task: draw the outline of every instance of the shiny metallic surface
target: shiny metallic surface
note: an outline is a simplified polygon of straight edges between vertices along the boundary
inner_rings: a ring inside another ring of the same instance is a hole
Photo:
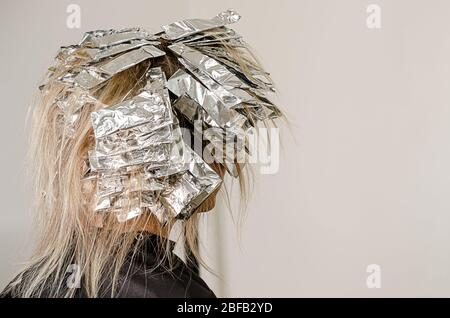
[[[177,22],[166,25],[161,27],[165,33],[163,37],[169,40],[175,40],[191,35],[204,31],[216,28],[239,21],[240,15],[235,11],[231,10],[227,10],[220,13],[212,19],[190,19]]]
[[[212,168],[202,160],[198,154],[191,150],[190,153],[191,158],[188,171],[184,172],[179,178],[165,190],[162,192],[161,197],[163,204],[169,208],[176,216],[178,218],[185,219],[189,217],[208,196],[218,188],[222,181],[222,180]]]
[[[54,100],[70,139],[82,111],[89,107],[95,145],[88,153],[83,171],[84,181],[95,184],[95,196],[92,211],[114,215],[119,222],[125,222],[148,212],[163,224],[173,219],[188,219],[200,205],[220,187],[222,179],[211,167],[203,155],[208,152],[211,160],[225,168],[231,176],[237,177],[245,162],[239,162],[242,153],[248,153],[248,140],[252,127],[256,127],[258,122],[279,117],[282,112],[270,101],[270,93],[274,91],[273,84],[268,73],[245,58],[238,59],[230,51],[230,47],[243,54],[250,51],[241,36],[226,26],[240,20],[239,14],[232,10],[227,10],[210,19],[190,19],[163,26],[163,33],[152,34],[140,28],[133,28],[117,30],[99,30],[86,33],[79,44],[63,47],[58,52],[55,65],[49,69],[46,81],[40,88],[44,94],[47,86],[53,77],[62,88]],[[103,104],[97,99],[104,85],[116,75],[145,61],[147,69],[139,80],[139,86],[127,93],[120,101],[110,105]],[[203,148],[193,150],[181,130],[180,123],[184,124],[190,123],[188,135],[208,144]],[[172,60],[179,68],[168,79],[160,67],[162,58]]]
[[[76,75],[75,74],[74,80],[75,84],[85,89],[92,89],[110,78],[114,75],[140,63],[145,60],[165,55],[165,53],[155,47],[150,45],[141,47],[123,54],[105,63],[98,67],[94,66],[89,67],[83,70]]]
[[[126,42],[133,40],[139,40],[141,39],[152,40],[156,39],[154,35],[151,34],[145,30],[138,28],[128,28],[130,29],[114,30],[100,30],[88,32],[86,33],[80,43],[80,46],[98,48],[102,48]]]
[[[232,109],[228,109],[220,99],[204,85],[189,74],[183,70],[179,69],[168,81],[167,86],[169,90],[179,97],[185,94],[198,103],[219,126],[224,127],[230,127],[236,125],[241,126],[246,120],[246,118]]]

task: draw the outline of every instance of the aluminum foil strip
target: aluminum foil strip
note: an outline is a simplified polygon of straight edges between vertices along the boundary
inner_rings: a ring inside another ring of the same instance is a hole
[[[76,67],[72,67],[67,71],[60,75],[57,79],[57,81],[62,83],[68,86],[74,86],[75,84],[75,79],[83,70],[83,68],[79,66],[74,66]],[[91,69],[95,70],[94,68]],[[86,69],[89,70],[89,68]]]
[[[73,45],[71,46],[61,47],[56,56],[56,60],[64,66],[68,67],[79,64],[83,64],[90,61],[95,55],[99,50],[92,48],[82,48],[77,45]]]
[[[177,42],[189,45],[192,43],[196,43],[205,42],[212,40],[220,40],[218,39],[224,40],[230,38],[237,38],[242,37],[233,30],[225,27],[224,27],[212,30],[193,35],[189,37],[183,38],[176,41]]]
[[[187,161],[177,160],[169,160],[169,162],[158,166],[156,165],[147,165],[143,167],[144,171],[143,173],[146,178],[151,179],[155,179],[164,178],[188,170],[189,167]],[[180,158],[182,157],[177,157]]]
[[[107,80],[111,77],[107,74],[99,72],[97,68],[95,67],[89,67],[87,68],[82,70],[77,74],[73,77],[73,83],[87,90],[91,89],[99,85]]]
[[[93,62],[97,62],[103,59],[122,53],[133,50],[140,47],[145,46],[153,45],[158,45],[161,43],[157,41],[139,40],[134,40],[129,43],[125,43],[116,45],[102,50],[96,48],[95,51],[90,50],[89,54]]]
[[[143,184],[144,185],[142,189],[144,191],[161,191],[165,189],[168,185],[166,178],[147,178],[149,179],[144,179]]]
[[[230,47],[239,48],[246,48],[246,44],[241,37],[237,36],[233,37],[226,38],[207,41],[201,41],[197,42],[189,43],[190,46],[195,47],[210,46],[225,45]]]
[[[234,160],[236,157],[237,151],[241,151],[246,144],[245,134],[235,134],[232,129],[225,130],[219,127],[210,127],[204,120],[200,128],[198,125],[194,125],[194,129],[200,134],[202,139],[208,140],[216,150],[212,155],[215,157],[216,162],[223,162],[224,157]],[[201,121],[204,111],[194,100],[186,96],[182,96],[176,100],[173,107],[179,111],[193,124],[197,120]],[[228,144],[233,144],[233,149],[225,147]],[[238,138],[235,143],[234,138]]]
[[[234,63],[234,65],[239,65],[236,60],[232,53],[223,46],[203,46],[196,49],[206,54],[216,59],[218,59],[223,60]],[[245,66],[253,71],[257,71],[266,74],[268,74],[264,69],[257,65],[244,60]],[[245,48],[244,51],[249,51],[248,48]]]
[[[110,78],[114,75],[124,70],[140,63],[148,59],[162,56],[166,53],[151,45],[149,46],[143,46],[140,48],[124,53],[113,59],[108,61],[100,66],[91,66],[81,69],[74,70],[63,77],[61,77],[61,81],[66,82],[71,82],[85,89],[91,89],[99,85]]]
[[[119,222],[125,222],[138,216],[145,212],[150,212],[158,219],[160,223],[164,223],[168,221],[170,217],[169,211],[163,206],[159,198],[159,192],[151,191],[146,191],[132,194],[131,197],[127,198],[123,196],[111,197],[106,197],[98,201],[95,212],[111,212],[115,214]]]
[[[113,204],[112,208],[118,208],[127,209],[135,207],[141,207],[141,192],[129,192],[131,193],[126,193],[126,195],[121,195],[117,196],[113,202]]]
[[[94,151],[89,153],[89,159],[92,171],[101,170],[117,169],[125,167],[138,165],[146,163],[146,164],[151,165],[159,166],[170,159],[171,145],[169,144],[159,144],[161,145],[152,146],[142,149],[136,149],[126,152],[108,156],[97,155]]]
[[[181,43],[175,43],[168,48],[181,57],[191,65],[197,68],[202,72],[208,75],[218,83],[222,85],[225,89],[238,88],[249,88],[249,86],[234,74],[227,69],[228,68],[214,59],[192,48]]]
[[[193,124],[194,124],[195,121],[200,120],[202,119],[204,112],[205,112],[197,102],[186,95],[181,95],[178,99],[174,101],[173,105],[172,105],[174,109],[178,110],[181,114]]]
[[[186,170],[186,148],[181,135],[180,127],[169,126],[153,132],[150,141],[146,140],[146,136],[139,136],[137,140],[133,139],[125,141],[116,138],[117,144],[113,142],[105,147],[104,144],[100,146],[98,141],[96,149],[102,149],[99,151],[91,151],[89,155],[92,170],[99,170],[112,169],[116,170],[137,165],[143,166],[143,172],[147,178],[153,177],[154,178],[165,176]],[[100,138],[100,143],[105,138]],[[142,138],[144,141],[139,145]]]
[[[191,154],[192,158],[189,165],[189,170],[181,175],[177,180],[164,191],[161,194],[161,201],[178,219],[185,219],[192,215],[196,208],[210,195],[218,188],[222,181],[219,175],[200,158],[195,152],[191,150]]]
[[[164,75],[160,69],[150,69],[148,77],[156,81],[146,86],[143,92],[133,99],[99,111],[92,114],[92,120],[97,143],[95,152],[91,152],[90,156],[92,169],[116,169],[121,167],[139,164],[150,164],[150,167],[146,166],[147,171],[153,168],[158,170],[160,175],[178,169],[177,173],[183,169],[184,157],[184,145],[179,127],[176,120],[172,114],[167,89],[163,88]],[[154,89],[154,93],[148,92]]]
[[[252,75],[249,75],[248,72],[243,73],[242,67],[232,62],[224,60],[220,62],[229,66],[233,71],[236,75],[239,78],[249,86],[249,87],[242,89],[235,88],[229,90],[234,94],[240,97],[242,101],[248,104],[255,103],[256,105],[259,101],[257,99],[261,100],[266,103],[274,105],[270,100],[269,96],[275,92],[275,88],[274,88],[268,73],[262,73],[247,66],[247,68]]]
[[[214,132],[209,129],[207,129],[204,134],[204,139],[209,141],[214,148],[214,152],[212,154],[216,162],[221,163],[234,162],[240,157],[240,153],[247,152],[247,147],[248,141],[246,136],[232,135],[226,135],[222,132],[218,131]],[[234,141],[232,137],[236,137],[238,140]],[[236,176],[234,174],[230,173],[232,176]]]
[[[230,145],[234,145],[232,151],[236,150],[240,150],[245,147],[246,141],[245,136],[246,136],[244,131],[234,132],[231,130],[225,130],[218,128],[210,127],[203,130],[203,137],[207,140],[211,142],[217,148],[222,150],[227,148],[225,147],[231,148]],[[231,152],[227,150],[226,154],[230,154],[229,158],[234,158],[234,156],[231,156]]]
[[[119,44],[111,47],[99,48],[89,48],[76,45],[65,47],[61,47],[57,54],[56,58],[58,62],[67,68],[97,63],[107,58],[136,49],[143,46],[160,45],[160,41],[138,40],[134,40],[128,43]]]
[[[72,45],[68,46],[62,46],[58,51],[55,58],[59,61],[62,62],[66,62],[69,58],[77,53],[79,49],[79,46],[77,45]]]
[[[62,128],[64,128],[64,132],[65,136],[71,138],[75,137],[75,125],[79,117],[80,117],[82,108],[87,107],[92,109],[101,103],[94,98],[85,91],[77,87],[62,86],[62,88],[55,98],[53,104],[62,111],[63,115],[61,119]]]
[[[151,123],[151,126],[145,128],[147,132],[150,132],[152,127],[155,130],[164,126],[172,124],[174,120],[170,107],[166,102],[163,95],[143,91],[131,99],[103,109],[91,113],[91,117],[95,138],[101,138],[119,131],[127,129],[147,123]]]
[[[155,179],[162,178],[185,171],[189,168],[187,166],[189,151],[188,153],[188,148],[185,144],[180,133],[179,128],[174,130],[173,136],[174,142],[170,144],[170,148],[168,157],[167,161],[157,164],[153,162],[150,164],[143,164],[143,178],[149,179],[151,178]]]
[[[98,206],[94,206],[93,210],[99,214],[106,214],[115,216],[118,221],[118,222],[123,223],[139,216],[146,212],[146,209],[138,206],[132,206],[125,208],[116,208],[110,207],[107,202],[102,206],[101,202],[99,200],[98,209],[94,209]]]
[[[119,194],[125,191],[130,192],[155,191],[159,191],[163,190],[167,187],[168,183],[167,178],[146,178],[146,175],[142,173],[134,173],[132,174],[116,175],[99,177],[97,184],[97,196],[101,198],[105,197]]]
[[[194,178],[188,173],[182,175],[177,179],[175,183],[171,185],[165,190],[161,196],[161,201],[163,205],[171,211],[174,217],[179,218],[185,218],[182,216],[189,214],[193,208],[190,204],[201,192],[200,188],[196,186]]]
[[[188,170],[189,154],[189,148],[184,142],[182,138],[180,128],[175,128],[173,135],[176,136],[176,140],[174,143],[170,144],[171,146],[168,160],[159,164],[152,163],[152,164],[143,166],[143,177],[148,179],[153,178],[159,178],[166,177]]]
[[[175,137],[172,133],[172,127],[168,125],[155,130],[152,124],[144,124],[128,129],[119,131],[101,138],[97,139],[96,148],[96,155],[110,155],[128,151],[141,148],[146,148],[152,145],[156,145],[164,143],[171,143],[175,141]]]
[[[160,200],[160,191],[137,191],[124,194],[122,193],[109,196],[99,197],[94,207],[94,212],[110,212],[115,213],[120,222],[124,222],[138,216],[147,211],[155,215],[161,224],[168,221],[170,217],[169,210],[166,209]],[[166,188],[168,185],[166,183],[160,186]]]
[[[183,62],[181,63],[193,74],[219,98],[225,104],[231,108],[236,109],[247,107],[256,107],[261,108],[261,104],[269,106],[269,109],[276,108],[267,96],[267,91],[258,89],[250,88],[245,90],[237,88],[232,88],[227,90],[222,86],[219,85],[207,76],[202,73],[197,69],[195,69],[187,63]]]
[[[145,212],[145,210],[139,207],[132,207],[132,208],[124,210],[119,210],[121,211],[116,214],[118,222],[125,222],[139,216]]]
[[[182,58],[179,59],[182,65],[192,73],[204,85],[221,100],[223,104],[230,108],[235,107],[243,102],[247,104],[253,104],[257,105],[261,100],[268,104],[272,104],[268,98],[265,90],[261,90],[249,87],[246,84],[242,85],[242,81],[225,67],[213,59],[195,50],[190,49],[186,50],[186,46],[178,44],[174,49],[178,54],[190,59],[186,61]],[[239,86],[246,89],[237,88],[233,86]],[[217,85],[218,81],[221,85]],[[195,65],[191,63],[197,63]]]
[[[208,114],[216,124],[222,127],[241,126],[245,123],[246,118],[232,109],[228,109],[215,94],[214,94],[192,76],[180,69],[174,74],[171,77],[167,82],[167,87],[177,96],[187,95],[199,104]]]
[[[228,51],[222,47],[216,46],[212,47],[204,46],[195,48],[199,51],[206,55],[210,56],[229,68],[232,71],[240,78],[247,81],[250,86],[258,88],[265,89],[273,86],[273,84],[268,73],[262,70],[253,64],[247,61],[243,60],[238,63],[233,56],[230,55]],[[262,84],[261,86],[260,79],[255,79],[256,76],[263,77]],[[248,71],[246,72],[242,71],[244,67]]]
[[[195,123],[198,121],[209,127],[215,127],[219,128],[220,127],[211,117],[197,102],[186,95],[182,95],[174,101],[172,106],[194,125],[195,128]]]
[[[240,15],[235,11],[230,9],[220,13],[212,19],[190,19],[177,22],[162,26],[165,33],[162,37],[169,40],[175,40],[208,30],[221,27],[239,21]]]
[[[122,175],[100,176],[100,174],[97,183],[97,196],[103,199],[105,197],[120,193],[124,191],[126,187],[129,183],[130,175]]]
[[[159,192],[155,192],[147,191],[148,192],[143,192],[141,195],[141,207],[148,209],[158,220],[161,224],[163,224],[169,221],[170,215],[169,216],[169,211],[164,207],[159,198]]]
[[[242,108],[236,110],[245,116],[249,117],[254,122],[269,120],[279,118],[282,114],[279,108],[271,104],[261,102],[255,105],[248,105],[248,107],[244,109]]]
[[[97,48],[101,48],[110,46],[134,40],[139,40],[143,39],[148,40],[156,40],[156,37],[145,30],[138,28],[127,28],[129,29],[113,30],[101,30],[86,32],[79,45],[85,47]]]
[[[83,161],[83,166],[82,181],[90,181],[97,180],[98,174],[90,169],[89,159],[86,157]]]
[[[237,63],[229,54],[224,48],[218,47],[208,47],[205,46],[201,47],[197,47],[198,50],[207,55],[219,61],[234,71],[242,80],[246,80],[248,84],[254,87],[266,90],[275,91],[272,81],[270,78],[268,73],[260,69],[249,63],[246,63],[245,66],[251,74],[250,76],[242,71],[242,66]]]
[[[94,207],[94,211],[101,213],[107,212],[115,214],[119,222],[125,222],[137,217],[146,212],[150,212],[162,223],[168,222],[169,218],[168,211],[161,203],[156,192],[150,191],[143,192],[134,194],[130,199],[123,196],[113,197],[106,197],[98,200],[98,204]]]
[[[253,88],[250,88],[248,91],[256,97],[253,101],[249,101],[246,103],[251,104],[259,104],[264,103],[262,104],[274,106],[274,104],[271,99],[275,97],[274,92],[272,91],[265,90]]]
[[[167,80],[165,74],[160,67],[151,68],[146,74],[147,83],[144,89],[146,91],[149,93],[157,93],[161,95],[167,105],[170,105],[170,99],[169,94],[167,90],[166,85]]]
[[[210,78],[207,74],[181,58],[179,58],[180,63],[192,74],[204,85],[221,100],[224,105],[228,108],[232,108],[244,102],[248,103],[256,99],[251,95],[245,91],[239,88],[227,87],[227,89],[222,85],[217,83],[214,79]]]
[[[188,168],[188,163],[190,159],[190,153],[189,148],[184,142],[181,130],[178,123],[174,123],[171,128],[172,128],[172,140],[170,152],[168,161],[159,165],[151,164],[153,165],[143,165],[143,178],[160,178],[167,177],[171,175],[186,171]]]
[[[114,75],[149,58],[154,58],[159,57],[165,55],[165,52],[155,47],[155,46],[150,45],[148,46],[144,46],[139,49],[131,51],[121,55],[105,64],[99,67],[100,71],[109,75],[110,76]]]
[[[60,91],[56,97],[54,102],[66,115],[70,115],[78,111],[84,106],[89,103],[93,104],[98,102],[96,99],[80,88],[76,87],[68,87],[66,86]]]
[[[225,27],[221,27],[219,28],[215,28],[215,29],[197,33],[174,41],[175,42],[187,44],[187,45],[192,42],[201,41],[205,39],[217,36],[217,37],[226,35],[230,33],[235,34],[234,30]]]

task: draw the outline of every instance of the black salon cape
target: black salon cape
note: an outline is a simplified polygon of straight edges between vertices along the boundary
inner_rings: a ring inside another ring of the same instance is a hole
[[[141,246],[140,250],[127,260],[124,265],[119,279],[118,288],[115,297],[122,298],[215,298],[215,295],[197,273],[185,264],[181,259],[174,255],[174,259],[170,266],[167,262],[162,264],[159,257],[155,254],[155,247],[157,243],[157,236],[149,235],[144,235],[139,238],[145,240]],[[100,289],[99,297],[106,298],[111,297],[110,284],[106,280],[105,287]],[[78,288],[75,297],[80,298],[86,297],[81,283],[81,288]],[[13,292],[1,293],[1,297],[15,297]],[[39,297],[46,297],[45,292]],[[167,271],[168,266],[171,270]]]

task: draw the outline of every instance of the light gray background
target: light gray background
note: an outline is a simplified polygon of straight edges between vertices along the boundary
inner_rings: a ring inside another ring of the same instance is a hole
[[[450,54],[450,2],[444,0],[422,1],[407,0],[383,1],[348,0],[272,1],[64,1],[3,1],[0,7],[0,32],[2,47],[0,51],[1,96],[2,106],[0,129],[2,144],[0,192],[3,205],[0,223],[0,286],[5,285],[29,251],[31,223],[29,196],[23,175],[23,159],[25,151],[25,118],[28,104],[39,80],[60,45],[76,43],[85,31],[101,28],[139,26],[155,30],[162,24],[188,17],[210,17],[229,7],[236,8],[244,17],[235,27],[254,47],[279,87],[279,102],[288,115],[291,125],[285,133],[279,171],[273,175],[258,176],[239,242],[237,232],[222,201],[204,224],[202,236],[206,241],[203,253],[216,270],[219,278],[205,274],[207,280],[220,296],[370,296],[450,296]],[[382,11],[382,29],[373,31],[366,27],[366,8],[369,3],[380,4]],[[77,2],[82,8],[82,29],[67,29],[66,24],[66,5]],[[366,266],[377,263],[382,269],[382,285],[380,289],[368,289],[366,285]]]

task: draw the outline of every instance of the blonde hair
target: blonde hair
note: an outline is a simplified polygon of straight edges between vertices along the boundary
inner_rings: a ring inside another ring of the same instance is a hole
[[[142,78],[149,66],[149,62],[144,62],[114,76],[107,84],[96,92],[98,101],[84,105],[72,130],[68,130],[64,116],[60,109],[53,104],[63,85],[55,79],[64,71],[62,66],[54,68],[47,83],[43,88],[37,104],[33,107],[30,146],[30,162],[35,193],[37,243],[31,258],[23,270],[6,289],[16,297],[75,297],[76,288],[66,288],[67,269],[73,264],[77,265],[80,272],[83,292],[87,297],[114,297],[120,289],[119,275],[126,259],[140,249],[141,242],[135,238],[144,230],[151,229],[159,238],[159,247],[156,253],[169,260],[172,256],[167,236],[173,226],[173,222],[160,226],[157,220],[149,213],[123,223],[118,223],[115,216],[106,214],[101,216],[101,226],[98,226],[99,217],[87,203],[91,199],[85,194],[95,192],[92,184],[82,182],[88,150],[94,146],[94,138],[89,116],[93,110],[113,104],[130,96],[142,86]],[[197,225],[198,212],[189,219],[182,222],[183,231],[188,260],[200,262],[206,267],[199,256],[198,251]],[[160,65],[168,78],[178,69],[177,59],[169,54],[152,62],[152,67]],[[244,71],[248,70],[248,66],[260,67],[255,59],[236,48],[222,46],[240,62]],[[243,169],[238,165],[238,178],[242,196],[245,202],[247,179]],[[212,198],[206,200],[201,207],[210,208],[216,201]],[[109,295],[101,294],[106,282],[111,282]],[[214,163],[213,168],[223,174],[224,166]]]

